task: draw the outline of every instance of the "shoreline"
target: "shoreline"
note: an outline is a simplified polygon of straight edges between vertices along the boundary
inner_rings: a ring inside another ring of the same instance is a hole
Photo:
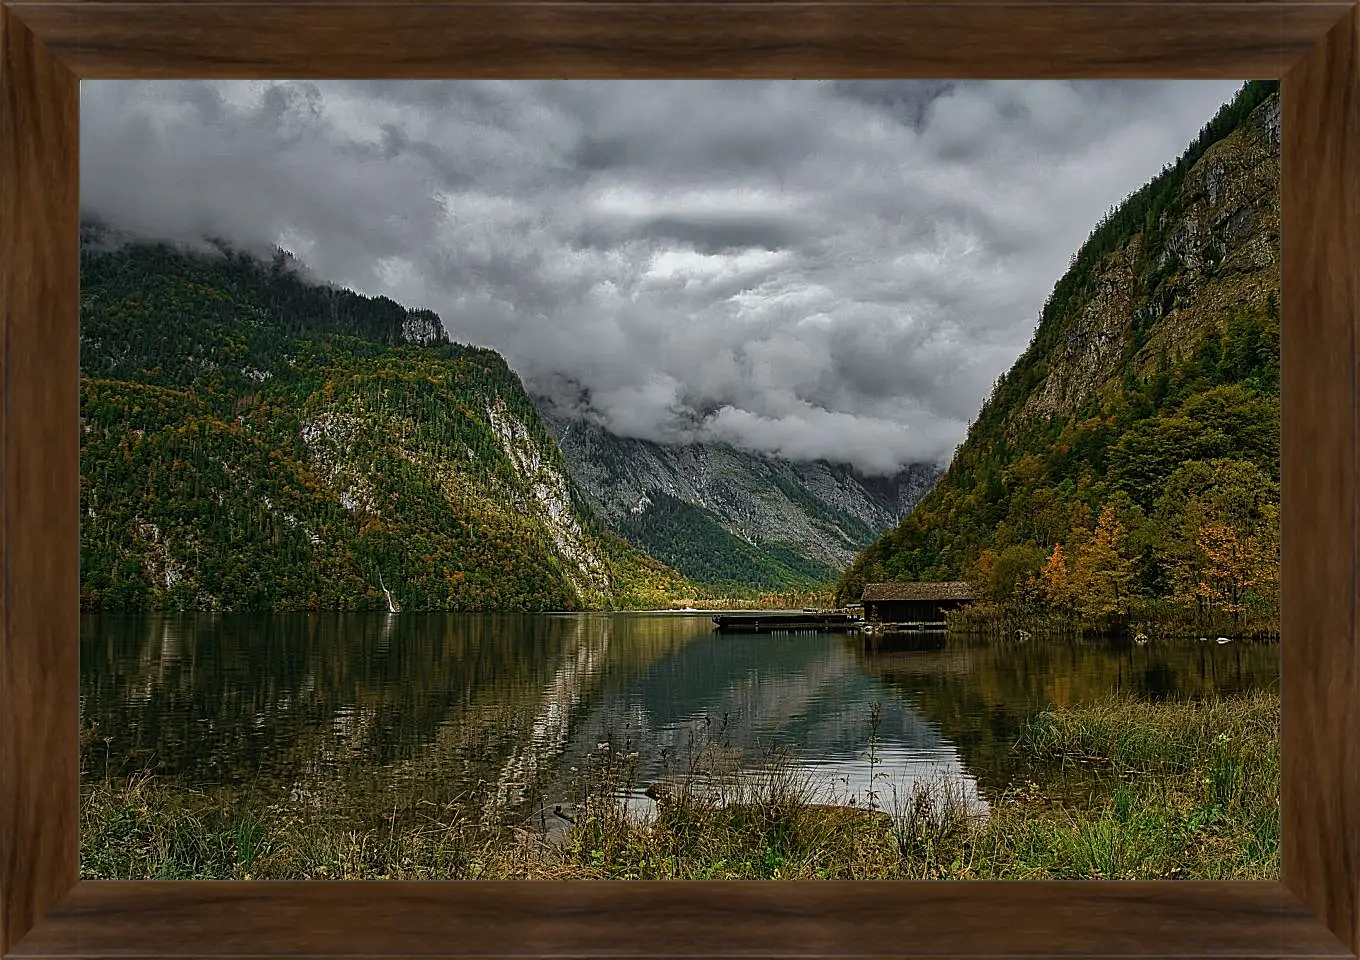
[[[339,780],[315,808],[292,803],[248,805],[227,790],[211,793],[141,775],[81,784],[81,876],[86,879],[592,879],[903,879],[907,878],[1076,879],[1277,879],[1279,870],[1279,692],[1260,691],[1200,701],[1144,701],[1118,697],[1036,715],[1017,744],[1014,783],[987,799],[990,816],[976,819],[947,789],[918,791],[890,809],[819,805],[799,794],[795,780],[778,778],[717,803],[699,790],[670,790],[649,824],[632,819],[609,797],[623,786],[637,787],[626,762],[606,755],[582,775],[582,798],[562,798],[572,821],[549,846],[539,838],[533,809],[524,821],[488,819],[479,804],[455,801],[441,806],[414,795],[353,793]]]

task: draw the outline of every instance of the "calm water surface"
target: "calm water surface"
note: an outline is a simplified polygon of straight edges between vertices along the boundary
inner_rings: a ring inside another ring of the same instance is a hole
[[[88,615],[82,619],[82,712],[92,736],[84,754],[86,779],[146,770],[188,787],[248,791],[266,802],[323,792],[335,779],[438,784],[442,794],[524,804],[570,798],[577,773],[607,754],[637,754],[638,786],[684,772],[701,750],[753,773],[779,757],[827,802],[863,802],[871,782],[881,794],[922,779],[949,782],[982,805],[1012,777],[1010,750],[1023,721],[1044,707],[1080,703],[1118,691],[1154,698],[1244,691],[1278,684],[1278,646],[1181,642],[1143,645],[1101,639],[994,644],[952,635],[925,649],[905,649],[854,634],[717,635],[707,614],[403,615]]]

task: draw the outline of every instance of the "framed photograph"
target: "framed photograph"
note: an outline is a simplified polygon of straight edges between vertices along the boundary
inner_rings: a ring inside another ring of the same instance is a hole
[[[127,4],[0,3],[0,386],[0,956],[1354,956],[1360,934],[1357,564],[1359,560],[1360,14],[1346,3],[991,3]]]

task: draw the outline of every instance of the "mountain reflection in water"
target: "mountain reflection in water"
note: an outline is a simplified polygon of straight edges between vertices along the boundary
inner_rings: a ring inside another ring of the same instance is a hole
[[[1230,693],[1276,685],[1279,649],[1272,645],[1171,643],[1140,646],[1102,639],[993,644],[950,635],[928,649],[902,649],[853,634],[717,635],[705,614],[464,615],[404,613],[261,615],[87,615],[82,618],[81,704],[89,734],[83,774],[92,779],[144,770],[195,788],[231,787],[271,801],[309,796],[339,777],[370,781],[378,790],[417,783],[432,799],[479,796],[484,804],[516,806],[567,797],[574,774],[605,751],[636,753],[637,788],[628,799],[645,811],[644,787],[689,771],[699,751],[723,755],[739,776],[757,776],[777,762],[826,802],[864,804],[871,788],[885,807],[918,782],[945,783],[978,805],[1012,777],[1011,749],[1024,721],[1040,709],[1089,701],[1114,692],[1159,697]]]

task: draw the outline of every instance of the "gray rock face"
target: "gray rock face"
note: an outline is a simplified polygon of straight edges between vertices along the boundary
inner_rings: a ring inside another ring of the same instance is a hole
[[[402,326],[401,335],[404,342],[429,346],[448,342],[448,337],[438,315],[428,310],[408,310]]]
[[[880,533],[894,526],[934,485],[942,471],[936,464],[914,464],[890,477],[866,477],[847,465],[823,462],[794,462],[744,451],[722,444],[665,445],[645,440],[618,437],[597,424],[572,416],[543,398],[534,398],[540,413],[557,440],[574,483],[609,523],[647,510],[652,504],[650,496],[659,491],[710,511],[728,531],[753,544],[786,544],[806,557],[841,568]]]
[[[1221,330],[1235,309],[1260,308],[1279,284],[1280,194],[1279,177],[1279,97],[1271,97],[1256,108],[1235,131],[1210,147],[1184,177],[1174,218],[1164,213],[1158,225],[1165,240],[1142,257],[1143,234],[1134,235],[1123,248],[1113,251],[1099,267],[1094,287],[1077,313],[1066,322],[1065,337],[1047,357],[1048,375],[1011,420],[1007,431],[1014,437],[1034,421],[1057,415],[1072,416],[1088,399],[1118,383],[1128,362],[1125,355],[1137,320],[1152,320],[1148,340],[1131,360],[1137,376],[1150,376],[1160,351],[1175,359],[1185,358],[1205,331]],[[1140,259],[1165,275],[1154,297],[1140,286]]]

